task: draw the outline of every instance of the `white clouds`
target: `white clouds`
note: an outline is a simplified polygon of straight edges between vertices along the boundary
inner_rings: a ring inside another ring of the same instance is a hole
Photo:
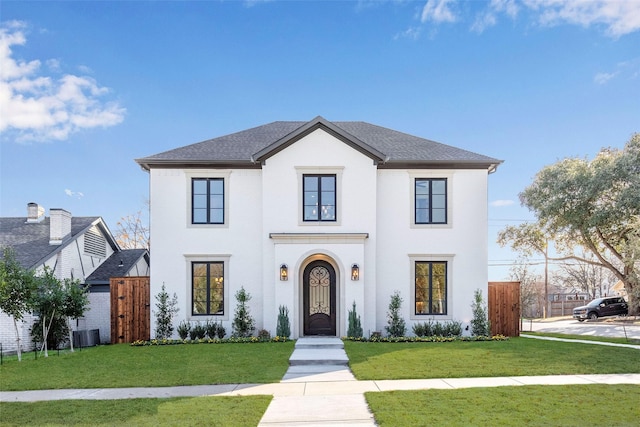
[[[594,82],[601,85],[606,83],[611,79],[616,76],[617,73],[597,73],[594,77]]]
[[[65,189],[64,191],[67,196],[71,197],[75,197],[79,199],[83,198],[84,196],[85,195],[81,192],[76,192],[69,189]]]
[[[593,25],[604,25],[606,34],[612,37],[617,37],[634,32],[640,29],[640,2],[633,0],[575,0],[571,1],[551,0],[523,0],[526,6],[539,13],[538,22],[543,25],[556,25],[564,23],[575,24],[585,27],[589,27]]]
[[[109,93],[108,89],[99,85],[92,77],[67,74],[60,77],[39,75],[42,61],[37,60],[27,61],[14,58],[13,46],[26,45],[26,38],[24,32],[26,28],[24,23],[13,21],[3,24],[0,28],[0,97],[0,133],[13,132],[17,141],[45,141],[66,139],[73,133],[83,129],[112,126],[122,122],[126,110],[115,102],[104,102],[101,98]],[[60,61],[56,59],[48,59],[44,62],[51,73],[60,70]]]
[[[515,202],[512,200],[496,200],[489,203],[489,205],[493,207],[501,207],[510,206],[514,204]]]
[[[421,18],[422,23],[430,21],[437,23],[448,22],[454,22],[458,19],[451,8],[454,0],[428,0],[422,11]]]
[[[470,2],[475,5],[486,5],[481,11],[477,12],[470,27],[471,31],[481,33],[487,29],[498,24],[500,18],[505,16],[513,20],[519,17],[542,27],[565,25],[577,25],[587,28],[594,27],[603,30],[607,36],[615,38],[640,30],[640,1],[634,0],[492,0],[488,3]],[[454,0],[428,0],[423,8],[420,19],[422,23],[431,22],[437,24],[442,23],[467,22],[468,18],[464,13],[471,9],[460,7],[456,8]]]

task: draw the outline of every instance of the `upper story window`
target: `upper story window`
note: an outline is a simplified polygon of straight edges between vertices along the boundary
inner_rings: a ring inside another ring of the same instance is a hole
[[[415,178],[415,224],[447,224],[447,178]]]
[[[224,178],[192,178],[192,224],[224,224],[225,212]]]
[[[303,177],[303,221],[330,221],[335,222],[337,218],[336,193],[336,174],[305,174]]]

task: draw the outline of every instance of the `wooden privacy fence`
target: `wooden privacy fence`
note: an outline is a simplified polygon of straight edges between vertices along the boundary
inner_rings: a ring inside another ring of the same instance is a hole
[[[121,277],[119,278],[111,278],[110,283],[111,311],[111,343],[129,343],[138,340],[150,340],[150,282],[149,277]]]
[[[492,335],[496,335],[501,334],[505,336],[519,336],[520,332],[520,282],[489,282],[488,287],[488,302],[489,320],[491,324],[491,331]]]

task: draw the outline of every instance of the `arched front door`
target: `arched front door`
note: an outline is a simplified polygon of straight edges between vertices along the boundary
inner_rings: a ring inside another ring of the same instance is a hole
[[[304,269],[303,283],[304,335],[319,335],[336,336],[336,276],[334,268],[326,261],[318,260],[310,263]]]

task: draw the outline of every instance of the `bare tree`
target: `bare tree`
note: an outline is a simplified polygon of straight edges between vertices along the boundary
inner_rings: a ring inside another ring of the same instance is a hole
[[[510,269],[509,276],[510,280],[516,281],[520,281],[520,294],[521,314],[525,317],[538,317],[536,313],[541,305],[544,305],[544,289],[539,286],[542,280],[541,276],[533,271],[524,258],[519,258],[515,264]]]
[[[115,237],[117,242],[122,249],[138,249],[140,248],[149,250],[150,244],[149,233],[149,229],[147,225],[142,222],[142,211],[139,211],[135,214],[126,216],[121,218],[121,220],[117,222],[117,228],[115,232]]]
[[[616,279],[608,268],[595,264],[595,256],[583,253],[582,257],[586,259],[593,258],[594,264],[589,263],[579,262],[568,264],[562,264],[557,273],[565,288],[574,288],[568,291],[578,290],[583,292],[587,292],[592,299],[601,296],[607,295],[611,286],[615,283]]]

